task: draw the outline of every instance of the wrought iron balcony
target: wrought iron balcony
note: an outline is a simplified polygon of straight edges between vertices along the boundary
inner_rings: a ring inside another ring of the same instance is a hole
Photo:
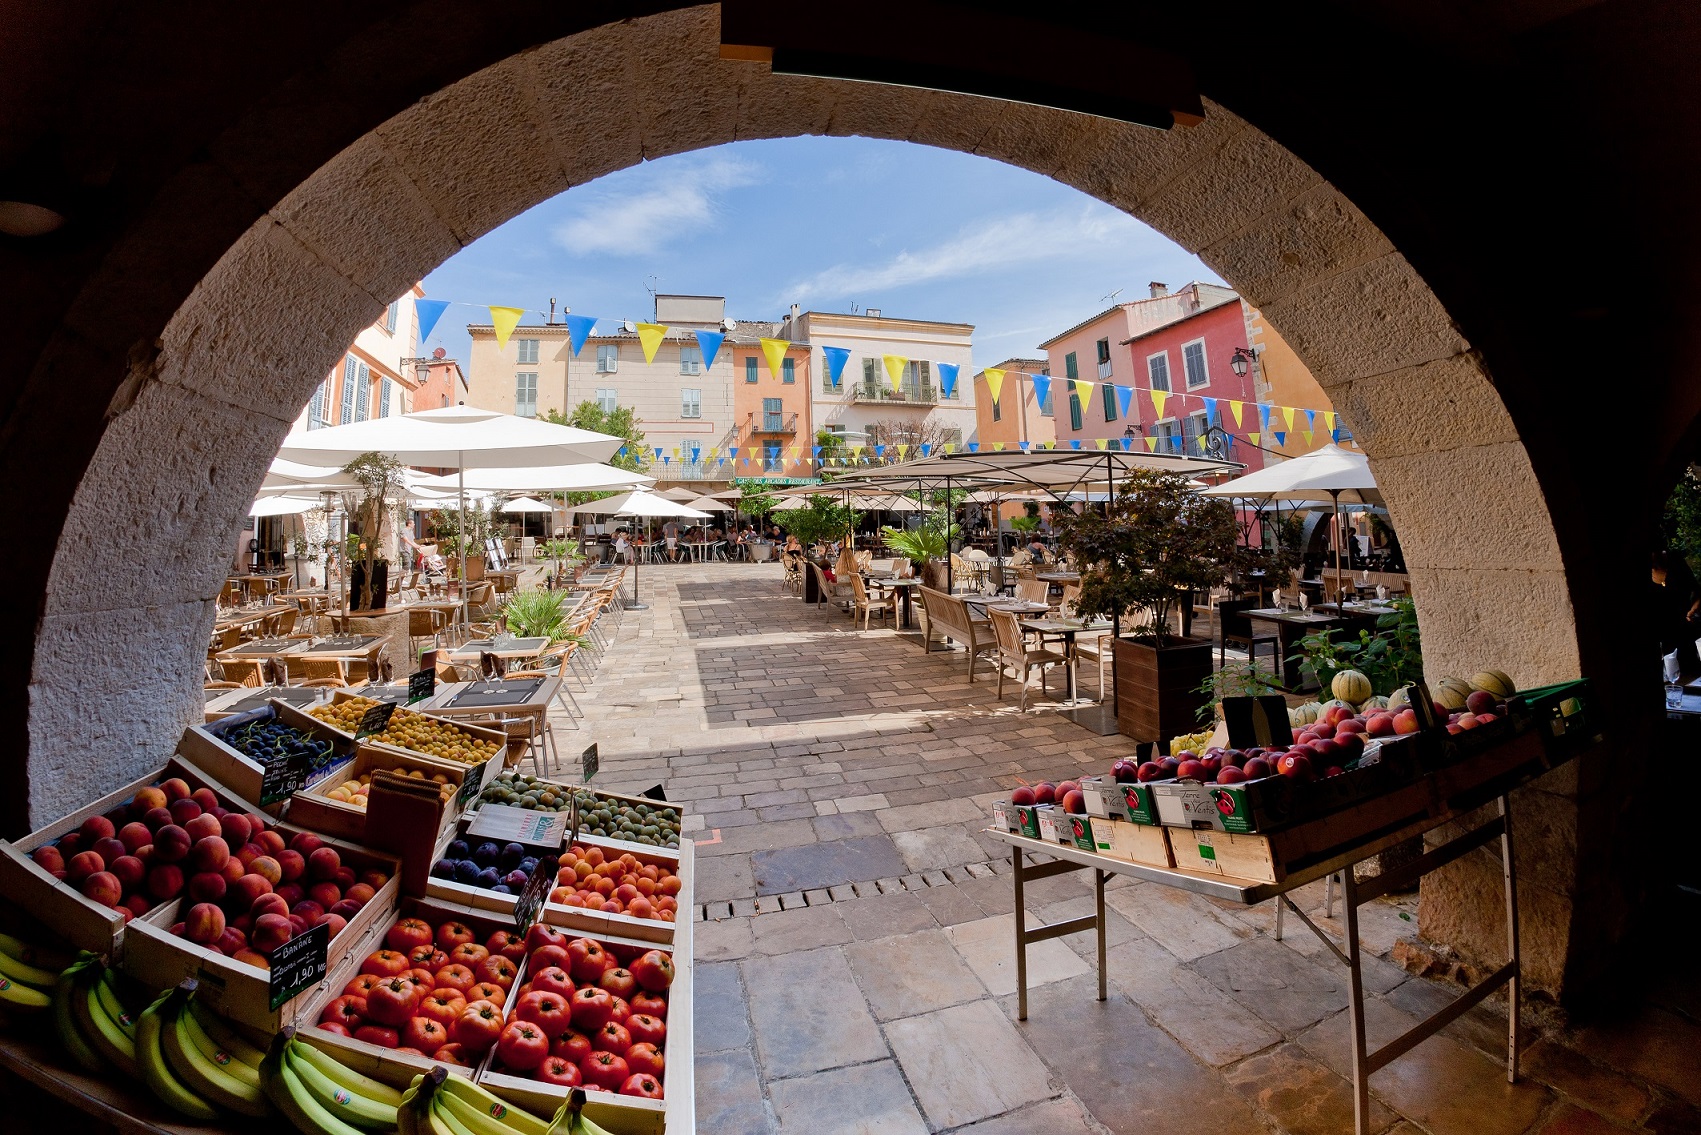
[[[934,405],[941,400],[941,391],[931,384],[913,386],[906,383],[896,390],[885,384],[865,382],[853,387],[853,402],[860,403]]]
[[[779,413],[765,413],[759,416],[752,415],[750,430],[754,434],[795,436],[798,431],[798,414],[794,412],[789,414]]]

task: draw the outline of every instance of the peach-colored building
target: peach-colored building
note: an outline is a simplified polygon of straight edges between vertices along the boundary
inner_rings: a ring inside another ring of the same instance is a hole
[[[436,348],[430,357],[410,360],[415,378],[415,386],[412,396],[412,410],[420,410],[441,408],[464,403],[468,399],[469,385],[458,360],[447,358],[444,348]]]
[[[778,374],[771,370],[759,336],[747,333],[742,326],[724,342],[721,352],[732,356],[733,412],[731,447],[739,448],[738,475],[756,475],[759,470],[779,475],[810,476],[813,465],[800,465],[791,451],[796,446],[799,456],[810,457],[814,441],[811,410],[811,344],[790,342],[781,358]],[[760,451],[761,466],[755,458],[746,466],[743,460],[751,446]],[[778,464],[767,454],[779,449]]]
[[[417,352],[418,326],[415,301],[424,296],[423,287],[419,283],[392,303],[378,320],[360,332],[341,360],[318,386],[290,432],[295,433],[316,428],[406,413],[413,409],[412,396],[417,378],[408,363]]]
[[[1020,450],[1022,442],[1038,445],[1053,441],[1056,435],[1050,396],[1041,402],[1031,381],[1023,376],[1034,374],[1049,374],[1049,360],[1011,357],[976,373],[973,380],[977,438],[982,449]],[[987,370],[1004,372],[1000,381],[998,398],[994,399]]]

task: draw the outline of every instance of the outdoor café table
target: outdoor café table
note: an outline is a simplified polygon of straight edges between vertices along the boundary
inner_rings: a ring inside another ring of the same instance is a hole
[[[223,659],[275,658],[288,653],[304,641],[298,638],[276,637],[274,638],[254,639],[219,653],[216,657]]]
[[[259,688],[246,688],[239,690],[212,690],[208,693],[221,695],[208,700],[204,708],[204,721],[211,722],[239,713],[265,706],[274,698],[288,702],[304,710],[330,698],[331,691],[325,688],[292,686],[266,686]]]
[[[242,611],[232,611],[215,620],[215,631],[222,631],[235,627],[246,628],[254,626],[273,616],[277,612],[260,609]]]
[[[912,600],[914,589],[920,585],[920,580],[912,578],[888,578],[870,577],[867,581],[870,586],[883,590],[889,589],[895,592],[899,600],[898,628],[909,629],[912,625]]]
[[[369,673],[377,668],[380,654],[389,637],[382,635],[339,635],[307,641],[299,639],[300,645],[295,649],[284,653],[282,657],[351,660],[365,660]]]
[[[1068,697],[1061,705],[1072,708],[1089,703],[1077,697],[1075,640],[1077,633],[1088,628],[1084,621],[1046,618],[1021,618],[1020,622],[1021,628],[1043,635],[1056,635],[1063,641],[1065,649]]]
[[[450,661],[478,662],[483,654],[492,654],[506,661],[524,660],[536,657],[549,647],[550,639],[546,636],[519,638],[511,636],[471,640],[451,650],[449,654]]]
[[[534,722],[533,736],[544,737],[548,708],[560,688],[561,678],[554,676],[540,678],[503,679],[440,685],[433,697],[415,705],[415,709],[429,712],[436,716],[498,715],[530,717]]]
[[[1281,678],[1283,687],[1296,691],[1302,679],[1300,663],[1292,657],[1292,651],[1301,638],[1317,631],[1342,625],[1342,620],[1334,614],[1273,608],[1248,610],[1242,613],[1253,621],[1267,624],[1275,630],[1282,662]]]

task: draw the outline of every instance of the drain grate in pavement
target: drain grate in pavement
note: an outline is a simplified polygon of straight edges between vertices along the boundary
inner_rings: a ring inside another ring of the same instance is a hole
[[[961,866],[779,894],[770,894],[699,904],[696,910],[698,921],[707,921],[794,909],[905,891],[916,891],[1009,872],[1011,863],[1003,858]]]

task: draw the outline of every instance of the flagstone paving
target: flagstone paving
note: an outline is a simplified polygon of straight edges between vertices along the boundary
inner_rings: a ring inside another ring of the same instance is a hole
[[[1125,738],[1099,738],[1050,712],[1037,686],[1021,715],[1013,682],[997,700],[989,664],[968,684],[960,652],[923,653],[915,633],[856,629],[844,615],[805,604],[783,589],[778,565],[706,564],[644,570],[645,610],[627,612],[588,695],[585,722],[553,718],[562,754],[599,742],[602,786],[634,792],[661,783],[696,843],[696,1092],[698,1130],[706,1134],[956,1132],[1035,1135],[1145,1131],[1314,1135],[1352,1131],[1345,971],[1295,919],[1278,943],[1269,904],[1249,910],[1118,876],[1107,889],[1109,1000],[1096,1001],[1094,935],[1076,933],[1029,949],[1030,1020],[1015,1020],[1012,899],[1007,856],[984,832],[991,801],[1017,783],[1100,771],[1133,748]],[[1522,1081],[1504,1082],[1504,1002],[1481,1005],[1372,1078],[1373,1130],[1405,1134],[1701,1131],[1694,1067],[1701,1058],[1701,1028],[1675,993],[1663,1008],[1585,1030],[1528,1027]],[[1385,959],[1395,939],[1415,929],[1416,896],[1381,901],[1363,910],[1371,1043],[1384,1042],[1457,991],[1404,973]],[[1089,881],[1068,874],[1028,885],[1030,926],[1091,912]],[[1340,934],[1339,903],[1326,918],[1321,885],[1294,896],[1319,925]]]

